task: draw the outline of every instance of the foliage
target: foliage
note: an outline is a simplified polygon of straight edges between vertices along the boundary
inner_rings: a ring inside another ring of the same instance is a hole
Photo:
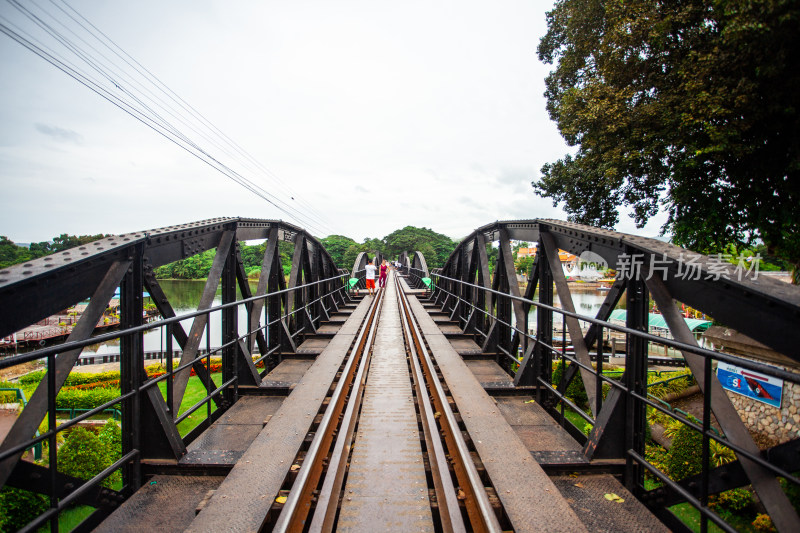
[[[120,388],[103,388],[81,389],[73,388],[75,389],[64,389],[60,391],[56,398],[56,409],[92,409],[104,404],[120,396]]]
[[[796,485],[782,477],[780,477],[779,480],[782,488],[786,494],[789,500],[797,512],[800,513],[800,486]],[[793,475],[798,476],[799,472],[793,472]]]
[[[515,269],[517,273],[524,274],[530,276],[531,272],[535,259],[534,257],[522,257],[515,260]]]
[[[800,128],[800,74],[797,52],[800,47],[800,4],[792,0],[693,0],[682,2],[559,0],[547,15],[548,31],[538,46],[539,59],[556,67],[546,78],[547,108],[567,143],[578,148],[574,154],[542,167],[542,178],[533,184],[535,191],[557,203],[563,202],[571,220],[608,228],[619,222],[618,206],[629,205],[638,226],[658,212],[662,197],[669,216],[663,230],[671,232],[676,243],[706,253],[721,252],[728,243],[763,241],[771,252],[790,261],[796,269],[800,263],[800,145],[797,141]]]
[[[668,394],[678,393],[695,383],[689,367],[675,372],[670,372],[668,377],[660,376],[654,373],[648,375],[648,394],[660,399],[665,397]],[[682,375],[685,376],[685,379],[674,379],[663,383],[670,378],[677,378]]]
[[[385,253],[390,257],[396,257],[404,251],[421,251],[429,268],[441,267],[459,243],[450,238],[431,229],[422,227],[407,226],[389,234],[384,238],[385,246]]]
[[[0,491],[0,531],[7,532],[13,532],[19,530],[31,521],[49,509],[49,502],[47,497],[43,495],[20,489],[8,487],[3,487]]]
[[[663,473],[668,473],[668,464],[670,457],[670,453],[660,445],[649,440],[645,445],[645,459],[656,468]],[[648,477],[652,477],[654,480],[657,478],[648,472]]]
[[[683,425],[678,431],[672,443],[670,450],[670,456],[667,464],[669,475],[673,480],[678,481],[700,473],[702,469],[702,436],[696,431],[688,426]]]
[[[100,440],[97,435],[82,427],[76,427],[70,431],[64,444],[58,451],[58,468],[60,472],[84,480],[89,480],[103,470],[106,466],[107,454],[105,445]],[[103,486],[110,486],[110,481],[107,477],[103,482]]]
[[[349,264],[344,261],[345,255],[349,247],[358,244],[352,238],[339,235],[330,235],[319,240],[330,255],[335,265],[340,268],[350,268],[352,265],[352,260]]]
[[[155,273],[158,279],[200,279],[207,278],[212,266],[217,249],[210,249],[195,255],[156,268]],[[265,241],[259,244],[251,245],[244,243],[239,243],[240,256],[248,277],[256,277],[255,274],[260,272],[267,245]],[[294,244],[290,242],[280,241],[278,246],[281,263],[285,276],[291,270],[291,261],[294,248]]]
[[[722,444],[715,440],[711,439],[709,441],[709,449],[710,455],[709,459],[712,466],[717,467],[732,462],[736,460],[735,452],[730,448]]]
[[[159,267],[155,269],[155,273],[158,278],[179,279],[198,279],[207,277],[213,264],[213,261],[216,253],[216,249],[211,249],[195,255]]]
[[[771,519],[768,514],[758,514],[755,520],[751,524],[754,530],[758,532],[771,533],[777,531],[773,524]]]
[[[735,513],[740,512],[748,508],[753,502],[752,493],[746,488],[742,487],[725,491],[718,494],[714,495],[709,498],[709,507],[713,509],[719,513],[722,510]]]
[[[12,403],[17,402],[16,392],[10,391],[0,392],[0,403]],[[0,388],[19,388],[19,384],[7,381],[0,381]]]
[[[566,396],[578,406],[584,409],[588,408],[588,398],[581,375],[581,372],[577,372],[571,381],[566,391]],[[552,384],[558,386],[563,376],[565,365],[560,361],[554,364],[552,375]]]
[[[0,236],[0,268],[5,268],[12,265],[22,263],[57,252],[84,245],[107,236],[102,234],[94,235],[73,236],[66,234],[62,234],[54,238],[52,242],[46,242],[32,243],[30,247],[20,246],[16,244],[5,236]]]
[[[104,454],[103,469],[107,468],[122,457],[121,426],[111,418],[103,427],[98,435],[98,439],[104,448]],[[114,473],[110,475],[107,479],[109,486],[113,486],[116,482],[121,480],[121,472],[118,468]]]

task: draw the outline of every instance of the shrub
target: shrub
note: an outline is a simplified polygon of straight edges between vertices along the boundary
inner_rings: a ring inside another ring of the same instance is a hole
[[[580,372],[577,372],[567,388],[566,392],[566,396],[578,406],[584,409],[589,408],[588,399]],[[553,369],[552,378],[553,385],[558,386],[564,373],[564,365],[560,360]]]
[[[60,472],[80,479],[89,480],[104,469],[107,465],[106,460],[107,452],[105,446],[95,434],[81,427],[77,427],[71,431],[64,444],[58,451],[58,468]],[[102,484],[110,487],[111,483],[108,477]]]
[[[120,393],[119,389],[96,388],[87,390],[79,389],[67,389],[60,391],[56,399],[56,407],[59,409],[67,409],[71,408],[78,409],[92,409],[119,397]]]
[[[758,514],[756,518],[752,523],[753,529],[758,532],[763,532],[768,533],[775,532],[776,530],[769,515],[765,514]]]
[[[14,403],[18,401],[17,398],[16,393],[12,391],[4,391],[0,393],[0,403]],[[11,382],[5,381],[0,381],[0,388],[19,388],[19,385]]]
[[[652,374],[648,375],[648,394],[658,398],[662,398],[668,394],[681,392],[683,390],[694,384],[694,379],[690,369],[686,369],[668,373],[668,377],[660,376],[656,374]],[[681,375],[686,379],[674,379],[665,383],[661,382],[670,378],[676,378]]]
[[[735,452],[731,449],[715,440],[711,439],[709,442],[710,460],[711,465],[715,467],[723,465],[732,462],[736,460]]]
[[[23,527],[38,516],[45,512],[49,507],[49,499],[44,495],[20,489],[8,487],[4,487],[0,492],[0,530],[10,532],[17,531]]]
[[[657,469],[664,473],[668,473],[668,468],[667,464],[670,456],[668,451],[661,446],[652,442],[647,442],[645,446],[645,459]],[[660,485],[661,483],[656,476],[651,474],[647,471],[645,475]]]
[[[120,459],[122,455],[121,428],[119,424],[113,420],[109,420],[103,427],[98,435],[98,439],[105,449],[103,469],[107,468],[116,461]],[[121,471],[117,470],[107,478],[112,485],[121,479]]]
[[[780,476],[779,481],[790,502],[798,513],[800,513],[800,486],[794,484],[788,481],[784,478]],[[800,475],[800,472],[793,472],[793,475],[797,476]]]
[[[107,371],[105,372],[96,373],[82,372],[73,372],[69,374],[65,382],[64,386],[74,386],[105,382],[108,381],[120,379],[120,371]]]
[[[683,426],[677,432],[670,449],[670,455],[667,465],[670,477],[676,481],[698,474],[702,471],[702,436],[696,431],[688,426]]]
[[[43,370],[33,372],[29,373],[19,378],[19,382],[24,385],[32,384],[36,384],[40,382],[44,377],[46,372]]]
[[[710,497],[709,502],[709,507],[718,511],[722,509],[735,513],[742,511],[749,507],[753,503],[752,494],[747,488],[735,488]]]

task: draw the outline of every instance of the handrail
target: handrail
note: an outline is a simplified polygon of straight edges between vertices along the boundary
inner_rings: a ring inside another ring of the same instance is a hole
[[[710,393],[704,396],[704,414],[702,423],[683,417],[670,406],[661,406],[661,401],[645,392],[641,394],[618,381],[608,378],[590,365],[584,364],[566,353],[566,330],[562,330],[562,347],[560,351],[532,335],[480,308],[459,295],[456,286],[470,287],[509,301],[520,302],[530,306],[580,320],[602,328],[607,328],[647,342],[668,346],[684,352],[695,354],[705,359],[705,390],[711,391],[712,361],[721,361],[793,383],[800,383],[800,375],[756,361],[745,359],[641,331],[510,294],[434,272],[430,275],[440,280],[435,290],[456,300],[456,305],[466,305],[497,323],[502,324],[564,361],[569,361],[581,369],[586,369],[594,375],[597,382],[597,395],[601,394],[600,383],[606,382],[645,407],[649,407],[678,421],[701,434],[703,441],[702,487],[701,498],[697,498],[661,472],[633,449],[625,450],[624,455],[653,474],[669,488],[699,510],[704,519],[709,519],[727,531],[733,530],[722,519],[707,506],[709,472],[712,467],[706,462],[709,452],[709,442],[715,441],[731,449],[741,461],[749,461],[763,468],[773,476],[785,478],[790,483],[800,486],[800,477],[794,475],[785,468],[770,463],[763,457],[723,437],[710,423]],[[553,395],[561,406],[561,424],[575,426],[563,416],[565,404],[590,424],[596,424],[596,420],[591,417],[567,397],[566,390],[561,391],[537,374],[533,379],[545,393]],[[655,385],[689,377],[681,374],[649,385]],[[517,361],[508,351],[498,347],[500,352]],[[637,484],[638,490],[644,490],[643,486]],[[564,382],[565,372],[562,376],[562,386]]]
[[[339,275],[298,286],[278,291],[231,302],[225,303],[202,310],[195,311],[182,315],[160,320],[137,326],[103,334],[78,341],[72,341],[36,350],[28,353],[11,356],[0,361],[0,370],[74,349],[81,348],[91,345],[100,343],[136,333],[148,331],[163,326],[168,325],[199,316],[280,295],[305,288],[343,278],[346,274]],[[345,288],[341,287],[331,291],[325,295],[327,296]]]

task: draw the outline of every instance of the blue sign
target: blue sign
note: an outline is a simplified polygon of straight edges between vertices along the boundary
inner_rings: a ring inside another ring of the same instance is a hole
[[[782,396],[783,380],[751,371],[728,363],[719,362],[717,369],[717,376],[723,388],[775,407],[780,409]]]

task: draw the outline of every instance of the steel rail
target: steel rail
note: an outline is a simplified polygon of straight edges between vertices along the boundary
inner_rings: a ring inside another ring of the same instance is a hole
[[[313,438],[287,499],[272,531],[277,532],[302,532],[311,506],[312,493],[317,487],[324,468],[323,464],[330,449],[337,423],[345,408],[345,402],[349,391],[351,400],[358,395],[358,391],[350,391],[351,384],[360,389],[360,380],[356,380],[357,371],[363,355],[369,351],[377,328],[377,317],[383,298],[382,291],[374,298],[344,369],[331,397],[327,408]],[[338,497],[334,500],[338,505]]]
[[[355,429],[359,415],[365,389],[367,375],[371,361],[371,348],[377,329],[377,319],[370,329],[364,356],[356,374],[334,447],[328,462],[328,468],[317,501],[315,511],[308,530],[309,533],[324,532],[332,532],[335,524],[339,502],[339,496],[342,491]],[[376,312],[376,317],[380,315],[383,303],[384,291],[380,291],[377,301],[378,308]]]
[[[436,418],[426,386],[424,374],[419,362],[416,344],[409,323],[411,319],[407,305],[398,282],[395,286],[401,308],[400,315],[417,397],[418,406],[427,448],[436,497],[438,503],[440,520],[443,533],[459,533],[466,530],[454,485],[449,468],[449,464],[436,423]]]
[[[430,355],[423,341],[423,337],[414,319],[405,295],[401,292],[401,302],[404,311],[408,316],[408,323],[416,353],[425,376],[429,391],[435,407],[440,414],[439,421],[461,490],[465,493],[465,503],[472,531],[479,532],[501,532],[502,528],[491,506],[483,483],[480,478],[454,414],[448,402],[441,383],[437,375]]]

